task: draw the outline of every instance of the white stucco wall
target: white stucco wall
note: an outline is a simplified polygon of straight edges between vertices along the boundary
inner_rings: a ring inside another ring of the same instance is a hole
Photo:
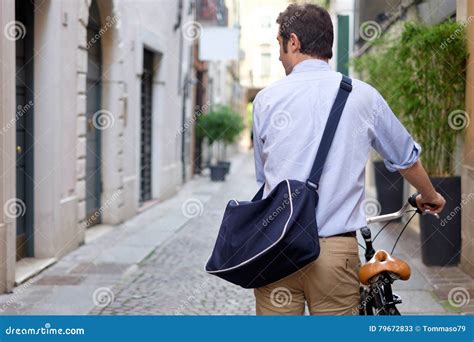
[[[0,83],[2,86],[2,91],[0,91],[0,125],[1,132],[0,137],[0,149],[2,153],[0,160],[0,173],[3,175],[0,178],[0,204],[3,209],[6,202],[15,197],[15,187],[16,177],[15,166],[12,162],[12,156],[15,156],[15,129],[9,128],[8,124],[14,119],[16,106],[15,101],[15,68],[11,67],[15,62],[15,42],[5,39],[2,35],[0,53],[0,58],[2,62],[0,66]],[[0,210],[0,293],[10,291],[14,284],[15,271],[14,267],[15,263],[16,243],[16,220],[10,217],[6,214],[5,210]],[[7,0],[5,1],[0,1],[0,27],[4,27],[14,20],[15,12],[13,0]]]

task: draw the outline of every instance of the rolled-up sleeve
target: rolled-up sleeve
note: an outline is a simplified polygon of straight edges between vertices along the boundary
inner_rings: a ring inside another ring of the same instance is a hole
[[[419,158],[422,148],[413,138],[407,130],[401,123],[381,95],[376,91],[374,103],[374,114],[372,138],[371,145],[384,159],[385,166],[389,171],[394,172],[411,167]]]
[[[265,183],[264,170],[263,151],[262,142],[260,138],[259,118],[261,106],[257,96],[253,103],[253,138],[254,154],[256,177],[257,185],[261,186]]]

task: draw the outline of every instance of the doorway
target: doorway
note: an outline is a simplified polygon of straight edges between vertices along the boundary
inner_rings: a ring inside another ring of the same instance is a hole
[[[152,199],[152,124],[153,123],[152,116],[153,102],[152,104],[153,90],[154,64],[154,53],[145,49],[143,56],[143,72],[141,82],[141,132],[140,155],[140,202],[143,203]]]
[[[34,253],[34,150],[34,90],[34,74],[33,70],[34,64],[34,9],[32,1],[15,1],[15,11],[18,33],[16,43],[16,111],[15,115],[16,123],[16,187],[15,212],[17,232],[16,245],[16,260],[26,257],[33,257]]]
[[[86,109],[86,193],[85,201],[86,207],[86,221],[88,227],[101,223],[100,209],[101,205],[102,182],[101,157],[101,128],[98,124],[98,114],[100,116],[102,92],[102,57],[100,33],[101,26],[99,10],[97,0],[93,0],[90,6],[89,15],[89,20],[87,28],[87,41],[91,42],[88,47],[88,56],[87,87],[86,94],[87,98]]]

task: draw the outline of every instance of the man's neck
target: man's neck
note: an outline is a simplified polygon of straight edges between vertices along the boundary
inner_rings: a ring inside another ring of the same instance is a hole
[[[295,62],[292,67],[291,70],[287,71],[287,75],[291,73],[297,65],[301,63],[302,62],[310,60],[321,61],[328,63],[328,60],[306,55],[302,55],[295,59]]]
[[[297,58],[296,61],[297,62],[293,65],[295,66],[300,63],[307,60],[313,60],[322,61],[328,63],[328,59],[323,59],[316,57],[304,55],[301,55],[303,56]]]

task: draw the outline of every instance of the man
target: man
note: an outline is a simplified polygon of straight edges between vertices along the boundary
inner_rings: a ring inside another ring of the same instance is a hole
[[[267,286],[255,289],[257,314],[283,314],[298,315],[304,313],[306,301],[311,314],[338,315],[357,313],[359,294],[358,270],[360,263],[355,232],[366,225],[366,218],[364,214],[364,190],[365,168],[372,147],[384,158],[386,167],[393,172],[398,172],[419,191],[417,202],[420,209],[438,213],[444,208],[445,199],[435,191],[419,159],[421,148],[402,125],[379,93],[372,87],[361,81],[353,80],[353,89],[349,96],[324,168],[318,192],[320,196],[316,216],[319,229],[321,252],[319,258],[292,275]],[[278,18],[279,29],[280,59],[288,76],[259,92],[254,102],[253,123],[256,171],[257,183],[265,185],[264,197],[283,179],[293,179],[304,181],[308,178],[331,107],[335,99],[342,76],[330,68],[327,61],[332,58],[333,28],[328,11],[318,6],[309,4],[299,5],[291,4]]]

